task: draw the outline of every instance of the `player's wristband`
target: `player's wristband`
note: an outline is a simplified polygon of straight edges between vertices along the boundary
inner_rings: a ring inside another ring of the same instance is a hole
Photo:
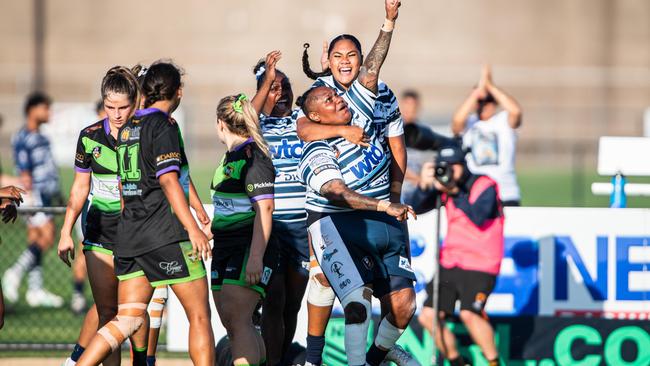
[[[395,22],[395,21],[387,19],[385,19],[384,23],[381,28],[382,31],[387,32],[391,32],[394,30]]]
[[[382,212],[386,212],[391,203],[388,201],[382,200],[378,202],[377,207],[377,211]]]

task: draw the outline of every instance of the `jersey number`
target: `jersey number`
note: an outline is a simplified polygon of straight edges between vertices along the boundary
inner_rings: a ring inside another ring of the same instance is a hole
[[[139,181],[141,177],[141,172],[138,166],[139,147],[139,143],[130,146],[122,145],[118,147],[118,153],[120,165],[120,175],[123,180],[130,181]]]

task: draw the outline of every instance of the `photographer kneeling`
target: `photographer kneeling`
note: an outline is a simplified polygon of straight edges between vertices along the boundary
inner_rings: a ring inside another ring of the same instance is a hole
[[[494,339],[494,333],[484,310],[487,299],[493,289],[503,255],[503,235],[504,217],[497,184],[490,177],[472,174],[466,166],[463,149],[455,145],[449,145],[440,149],[435,166],[423,167],[421,182],[414,201],[419,203],[415,208],[416,212],[424,212],[435,208],[436,195],[440,195],[446,210],[448,227],[446,237],[440,253],[439,293],[438,300],[439,316],[438,329],[433,330],[433,294],[429,293],[429,297],[419,317],[419,321],[434,337],[437,347],[452,366],[467,365],[457,350],[455,336],[446,326],[446,322],[453,316],[456,300],[460,300],[460,319],[466,327],[473,340],[481,349],[490,366],[499,365],[499,358]]]

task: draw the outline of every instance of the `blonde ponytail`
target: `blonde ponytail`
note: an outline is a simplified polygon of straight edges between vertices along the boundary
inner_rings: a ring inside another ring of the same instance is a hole
[[[221,99],[217,108],[217,117],[223,121],[231,132],[239,136],[252,138],[264,155],[270,158],[270,154],[269,149],[260,129],[258,116],[251,103],[244,94],[240,94],[225,97]]]

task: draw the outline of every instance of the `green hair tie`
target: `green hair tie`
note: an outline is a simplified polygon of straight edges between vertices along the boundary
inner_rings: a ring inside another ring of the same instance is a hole
[[[242,101],[246,101],[248,99],[247,98],[245,94],[241,93],[242,94],[239,94],[236,100],[236,101],[233,102],[232,106],[234,111],[238,113],[243,114],[243,110]]]

